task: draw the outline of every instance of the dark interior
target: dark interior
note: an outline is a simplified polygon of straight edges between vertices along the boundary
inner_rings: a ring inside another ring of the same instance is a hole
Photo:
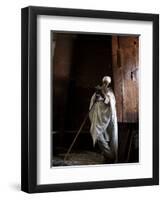
[[[113,66],[114,62],[113,53],[113,37],[109,35],[84,34],[58,33],[52,32],[52,72],[53,76],[52,81],[52,137],[52,157],[61,152],[66,152],[77,132],[88,111],[90,100],[95,90],[95,86],[101,84],[102,77],[108,75],[112,77],[112,89],[115,90],[115,79]],[[118,120],[119,138],[119,162],[138,162],[138,117],[137,120],[130,120],[126,121]],[[98,147],[93,148],[92,143],[92,139],[89,132],[90,126],[90,122],[88,118],[74,146],[72,151],[76,150],[77,151],[83,150],[98,151]],[[130,147],[130,154],[127,152]]]

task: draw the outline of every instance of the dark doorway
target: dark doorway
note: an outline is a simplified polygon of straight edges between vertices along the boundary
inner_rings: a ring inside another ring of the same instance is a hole
[[[90,99],[94,91],[95,86],[101,82],[103,76],[107,75],[112,76],[111,59],[111,36],[103,36],[75,34],[75,35],[56,34],[54,38],[56,40],[56,44],[54,56],[54,75],[53,84],[54,88],[53,123],[53,131],[58,133],[60,140],[58,144],[61,146],[68,146],[70,138],[72,138],[79,128],[87,112],[89,107]],[[90,125],[89,120],[85,124],[81,134],[88,134]],[[63,72],[58,72],[61,70]]]

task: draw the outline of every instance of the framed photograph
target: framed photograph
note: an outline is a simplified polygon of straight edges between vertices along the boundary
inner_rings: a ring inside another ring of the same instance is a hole
[[[159,18],[159,14],[132,13],[94,10],[87,10],[41,7],[30,6],[22,9],[22,48],[21,52],[22,82],[22,102],[21,143],[22,147],[21,166],[21,190],[29,193],[59,191],[122,187],[153,185],[159,185]]]

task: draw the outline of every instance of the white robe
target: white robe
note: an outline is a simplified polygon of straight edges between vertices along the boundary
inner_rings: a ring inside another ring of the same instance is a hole
[[[96,94],[94,93],[91,99],[90,103],[89,110],[91,109],[89,116],[91,123],[90,131],[93,141],[93,145],[95,145],[97,138],[99,134],[104,134],[106,141],[110,141],[110,145],[112,149],[115,153],[117,159],[118,153],[118,132],[117,123],[116,104],[115,97],[111,89],[109,89],[107,93],[105,95],[105,102],[104,104],[103,99],[101,96],[101,101],[96,102],[94,105],[93,104],[95,100],[96,96]]]

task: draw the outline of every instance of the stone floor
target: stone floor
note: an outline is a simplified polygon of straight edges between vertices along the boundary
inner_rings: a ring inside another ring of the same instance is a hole
[[[87,165],[100,164],[104,164],[104,158],[100,153],[88,151],[82,151],[78,152],[74,152],[70,153],[66,160],[64,160],[64,158],[65,154],[58,154],[58,155],[53,157],[52,165],[55,166],[63,166],[80,165]]]

